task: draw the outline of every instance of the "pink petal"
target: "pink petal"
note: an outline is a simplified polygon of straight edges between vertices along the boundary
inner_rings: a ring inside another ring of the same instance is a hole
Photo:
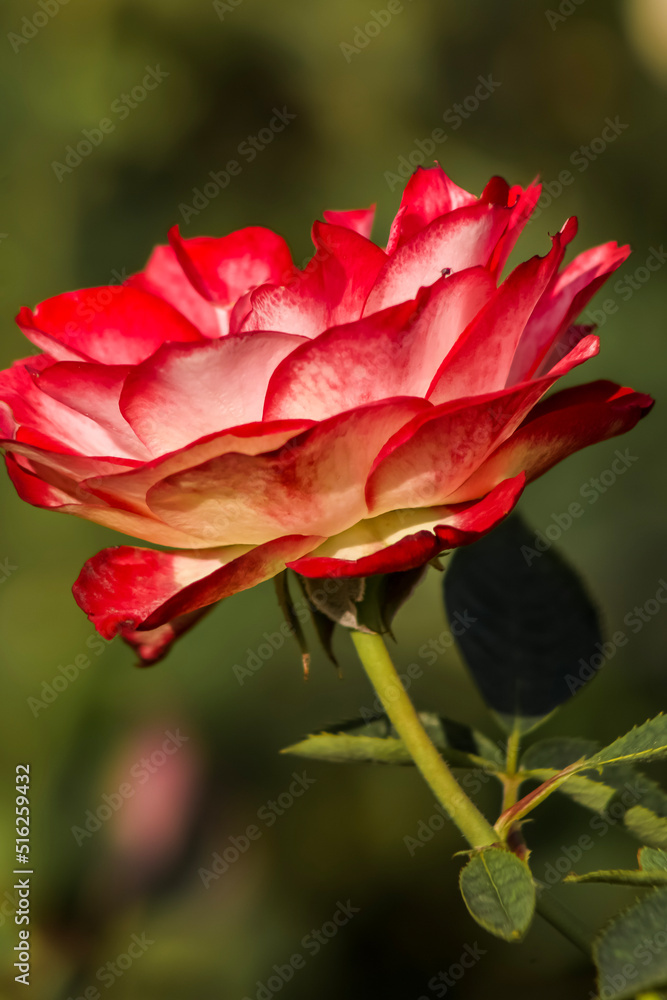
[[[128,510],[107,505],[91,494],[84,484],[58,473],[53,464],[47,465],[32,459],[26,463],[24,457],[18,451],[6,455],[7,470],[20,498],[35,506],[73,515],[136,538],[140,538],[151,543],[181,548],[188,547],[195,549],[204,547],[206,543],[199,538],[194,538],[161,522],[149,511],[147,516]]]
[[[541,186],[536,179],[525,190],[519,185],[510,188],[509,206],[513,206],[507,230],[499,242],[489,265],[492,273],[499,275],[506,263],[517,241],[536,206],[541,193]]]
[[[264,330],[275,330],[312,338],[327,328],[356,320],[360,317],[368,294],[386,259],[385,252],[371,242],[350,229],[316,222],[313,228],[313,241],[316,247],[316,253],[308,265],[283,287],[266,286],[251,293],[249,303],[250,309],[240,327],[243,331]]]
[[[126,377],[133,370],[132,366],[99,365],[82,362],[62,362],[50,366],[34,376],[35,383],[40,390],[61,403],[91,419],[108,432],[119,448],[129,456],[142,459],[151,457],[119,410],[119,400]]]
[[[67,349],[61,360],[84,360],[113,365],[140,363],[164,343],[171,341],[182,342],[201,341],[202,335],[185,317],[166,302],[142,290],[125,285],[118,285],[66,293],[40,303],[33,312],[23,309],[16,319],[26,336],[39,347],[49,351],[54,339]]]
[[[155,484],[165,478],[230,452],[251,455],[273,452],[313,425],[312,421],[277,421],[246,425],[207,436],[181,449],[143,464],[134,470],[115,473],[111,470],[88,479],[83,485],[88,492],[101,500],[148,517],[155,517],[146,504],[147,491]],[[205,543],[199,539],[188,544],[200,547]]]
[[[428,168],[418,167],[410,178],[404,190],[400,208],[392,224],[387,249],[387,254],[392,254],[402,245],[427,225],[436,219],[458,208],[474,204],[478,201],[477,197],[457,185],[449,178],[440,165]]]
[[[454,272],[477,266],[487,266],[497,244],[507,227],[511,211],[503,205],[481,202],[456,209],[430,223],[401,245],[385,264],[368,296],[364,310],[365,315],[414,298],[421,287],[430,285],[440,278],[445,269]]]
[[[376,206],[374,204],[366,209],[342,211],[324,211],[323,215],[326,222],[332,225],[347,228],[354,231],[367,239],[370,239],[374,220]]]
[[[298,558],[316,546],[322,539],[294,536],[280,538],[258,547],[238,545],[196,552],[166,552],[123,546],[103,550],[87,562],[73,587],[75,599],[102,636],[108,639],[137,631],[150,631],[273,577],[284,569],[287,561]]]
[[[582,253],[554,279],[534,311],[518,346],[510,375],[510,382],[519,382],[531,377],[539,368],[540,372],[547,371],[557,359],[560,340],[585,306],[613,272],[626,260],[630,252],[629,246],[618,247],[617,243],[609,243]],[[552,345],[556,345],[554,354],[549,353]]]
[[[440,362],[470,322],[495,291],[493,279],[484,268],[472,268],[439,280],[416,299],[368,316],[354,323],[332,328],[313,340],[307,341],[280,364],[272,376],[267,393],[264,416],[271,419],[306,416],[319,420],[378,399],[400,396],[424,397]]]
[[[178,227],[173,227],[169,234],[170,242],[185,273],[194,287],[204,298],[221,306],[232,306],[241,295],[253,288],[266,283],[279,284],[290,280],[295,270],[287,244],[282,237],[263,227],[249,227],[233,232],[222,238],[197,237],[190,239],[181,238]]]
[[[154,455],[165,454],[225,428],[260,420],[269,379],[277,365],[303,342],[304,338],[281,333],[232,334],[219,340],[193,345],[165,345],[127,377],[120,399],[121,411],[137,435]]]
[[[52,364],[52,359],[43,355],[17,361],[11,368],[0,373],[0,396],[9,407],[19,428],[15,435],[26,441],[27,435],[21,431],[37,433],[42,441],[47,438],[54,442],[54,451],[128,459],[130,466],[137,453],[138,441],[129,446],[130,438],[124,438],[106,428],[87,415],[74,410],[64,403],[41,391],[35,383]]]
[[[514,432],[530,410],[559,377],[598,351],[597,337],[584,340],[549,376],[490,394],[444,403],[425,413],[419,415],[401,429],[380,453],[368,481],[366,494],[369,510],[375,514],[406,507],[412,508],[448,503],[460,485],[465,482],[494,449]]]
[[[217,338],[226,327],[227,320],[226,316],[222,317],[222,328],[219,310],[196,290],[183,270],[176,254],[172,247],[167,244],[155,247],[143,272],[133,275],[127,280],[126,284],[143,290],[163,299],[185,316],[201,333],[204,337]]]
[[[455,493],[454,501],[459,502],[481,495],[509,476],[514,476],[523,470],[529,482],[540,476],[569,455],[583,448],[629,431],[649,412],[653,405],[651,397],[603,380],[559,392],[538,404],[511,437],[496,450]]]
[[[368,515],[363,489],[375,458],[392,435],[418,412],[430,405],[421,400],[405,399],[375,404],[333,417],[316,425],[274,452],[255,456],[230,453],[162,480],[148,492],[147,501],[150,508],[160,519],[189,534],[210,539],[208,544],[260,543],[284,534],[334,534]]]
[[[525,477],[521,475],[502,483],[486,496],[474,502],[452,506],[431,507],[420,510],[398,510],[363,522],[327,541],[308,555],[288,565],[305,577],[350,577],[402,571],[422,566],[442,551],[472,543],[499,523],[515,506],[524,487]]]
[[[501,285],[486,306],[473,320],[442,363],[427,393],[428,399],[437,404],[455,399],[500,390],[506,385],[516,348],[532,312],[562,260],[570,233],[565,226],[563,232],[554,236],[552,250],[543,258],[537,256],[519,265]]]

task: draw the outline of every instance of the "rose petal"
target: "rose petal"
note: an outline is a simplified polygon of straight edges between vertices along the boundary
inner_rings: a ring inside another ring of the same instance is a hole
[[[314,340],[307,341],[277,367],[269,383],[264,413],[265,419],[292,418],[309,416],[319,420],[378,399],[399,396],[425,396],[439,364],[470,322],[495,291],[493,279],[484,268],[472,268],[439,280],[415,300],[368,316],[356,322],[328,330]]]
[[[22,309],[16,320],[27,337],[37,346],[53,354],[52,348],[54,340],[66,349],[59,359],[93,361],[112,365],[137,364],[149,356],[164,343],[202,341],[202,335],[184,316],[166,302],[140,289],[125,285],[117,285],[62,294],[40,303],[33,311]]]
[[[544,257],[536,256],[518,266],[501,285],[483,310],[478,313],[442,363],[426,395],[435,403],[501,390],[506,385],[516,348],[532,312],[562,260],[572,229],[566,225],[561,232],[554,237],[551,251]]]
[[[287,334],[258,332],[253,334],[236,334],[197,345],[167,345],[128,375],[120,399],[120,410],[137,435],[154,456],[174,451],[204,436],[238,425],[260,420],[269,379],[277,365],[306,339]]]
[[[147,501],[150,508],[160,519],[189,534],[209,538],[209,544],[260,543],[284,534],[314,534],[326,536],[344,529],[367,515],[363,489],[375,458],[392,435],[418,412],[430,406],[422,400],[397,399],[360,408],[323,421],[272,453],[253,456],[230,453],[162,480],[148,492]]]
[[[620,247],[615,243],[608,243],[580,254],[572,263],[556,276],[536,307],[524,331],[516,352],[509,378],[510,383],[522,381],[530,377],[538,371],[544,372],[554,364],[561,352],[558,345],[570,326],[593,296],[612,274],[628,257],[631,249],[627,246]]]
[[[194,287],[204,298],[221,306],[232,306],[240,296],[253,288],[266,283],[281,284],[291,278],[295,271],[289,249],[284,239],[270,230],[262,227],[249,227],[233,232],[222,238],[197,237],[189,239],[182,238],[176,225],[169,233],[170,242],[185,273]]]
[[[370,239],[374,220],[376,206],[374,204],[366,209],[339,211],[324,211],[323,215],[326,222],[332,225],[344,227],[354,231],[367,239]]]
[[[134,458],[146,459],[151,456],[120,411],[119,400],[126,377],[133,370],[132,366],[99,365],[82,362],[61,362],[50,366],[34,376],[34,380],[39,390],[93,421],[107,431],[119,449]]]
[[[436,219],[458,208],[474,204],[478,201],[477,197],[454,183],[447,175],[440,165],[432,167],[426,168],[419,166],[411,176],[404,190],[399,210],[392,224],[387,249],[387,254],[393,254],[401,246],[427,225]]]
[[[379,454],[367,484],[366,495],[369,510],[375,514],[407,507],[421,507],[448,503],[459,487],[503,440],[513,433],[530,410],[559,377],[597,352],[598,346],[597,338],[591,337],[585,340],[546,377],[498,392],[440,404],[431,411],[419,415],[401,429]]]
[[[207,338],[217,338],[226,330],[227,316],[219,310],[196,290],[185,273],[173,248],[168,244],[155,247],[143,272],[138,273],[128,278],[126,284],[146,291],[163,299],[180,312]]]
[[[119,634],[156,629],[184,615],[208,606],[270,578],[284,570],[287,560],[298,558],[316,546],[322,539],[293,536],[283,537],[258,547],[238,545],[196,552],[166,552],[123,546],[103,550],[86,563],[73,588],[75,599],[102,636],[109,639]]]
[[[361,522],[337,536],[330,538],[310,554],[288,565],[305,577],[354,577],[408,570],[423,565],[444,550],[471,543],[490,530],[511,511],[519,499],[525,483],[525,476],[519,475],[502,483],[480,500],[465,504],[425,508],[420,510],[398,510]]]
[[[651,397],[607,381],[599,381],[560,391],[537,405],[518,429],[459,487],[454,496],[456,502],[465,501],[483,494],[501,481],[524,471],[529,482],[542,475],[557,463],[580,449],[629,431],[651,410],[653,403]]]
[[[350,229],[316,222],[313,228],[313,240],[317,251],[308,265],[283,287],[268,286],[254,290],[249,299],[250,308],[240,328],[247,332],[255,330],[275,330],[313,338],[330,327],[353,321],[360,317],[368,294],[386,259],[385,252],[371,242]]]
[[[440,278],[445,269],[454,272],[477,266],[487,266],[497,244],[507,227],[511,211],[507,207],[481,202],[456,209],[430,223],[400,246],[384,265],[368,297],[363,311],[365,315],[414,298],[421,287],[430,285]]]

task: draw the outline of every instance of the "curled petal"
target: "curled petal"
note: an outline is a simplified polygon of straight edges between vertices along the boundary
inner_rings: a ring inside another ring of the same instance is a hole
[[[317,537],[289,536],[256,547],[237,545],[198,552],[167,552],[123,546],[103,550],[86,563],[73,588],[75,599],[102,636],[109,639],[120,633],[136,640],[135,632],[151,632],[272,577],[283,570],[287,561],[298,558],[315,547],[322,540]],[[152,642],[161,637],[146,636]]]
[[[445,550],[474,542],[508,515],[518,501],[525,483],[525,476],[520,474],[514,478],[503,482],[483,498],[467,503],[411,510],[398,510],[362,522],[327,541],[308,555],[288,564],[290,568],[307,577],[352,577],[403,571],[419,567]]]

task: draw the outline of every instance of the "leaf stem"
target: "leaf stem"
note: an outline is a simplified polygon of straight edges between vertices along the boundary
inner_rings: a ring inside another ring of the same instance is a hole
[[[493,827],[464,792],[433,744],[421,723],[415,709],[407,695],[381,636],[375,633],[363,633],[353,630],[352,638],[362,664],[381,701],[386,712],[425,780],[449,816],[472,847],[483,847],[498,843],[498,836]]]

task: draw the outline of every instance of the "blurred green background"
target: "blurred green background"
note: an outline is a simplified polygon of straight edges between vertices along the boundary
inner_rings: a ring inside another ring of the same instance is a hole
[[[581,217],[575,252],[610,238],[633,244],[633,257],[592,306],[601,322],[602,353],[572,380],[608,377],[657,396],[657,410],[629,436],[579,453],[530,488],[521,506],[536,530],[544,531],[627,446],[635,460],[558,542],[586,578],[613,633],[632,609],[653,597],[667,571],[665,517],[665,267],[636,274],[667,234],[667,8],[662,0],[529,3],[524,0],[412,0],[376,33],[367,3],[169,0],[3,1],[0,70],[0,240],[3,367],[29,351],[12,319],[20,307],[72,288],[111,283],[136,270],[177,221],[185,235],[219,235],[248,224],[266,225],[286,235],[299,263],[310,254],[309,225],[325,209],[379,205],[375,238],[383,242],[399,202],[398,167],[442,128],[446,136],[433,153],[458,183],[477,192],[494,172],[524,184],[539,172],[552,187],[521,242],[521,257],[548,249],[548,236],[572,213]],[[337,638],[343,678],[317,653],[308,684],[303,682],[296,649],[287,642],[241,685],[233,671],[282,623],[271,584],[235,597],[208,617],[156,668],[138,672],[126,646],[99,644],[69,590],[84,561],[101,547],[125,540],[93,525],[41,511],[20,502],[3,476],[0,605],[2,696],[0,700],[0,980],[3,998],[24,995],[13,981],[13,777],[16,763],[31,763],[34,871],[31,903],[32,997],[49,1000],[108,994],[133,1000],[349,997],[429,998],[446,995],[431,982],[478,942],[485,953],[447,995],[461,997],[588,998],[593,985],[577,952],[538,921],[520,948],[486,939],[457,900],[452,853],[463,845],[451,830],[440,830],[412,857],[403,841],[434,814],[433,798],[414,771],[309,765],[276,753],[301,735],[356,714],[373,700],[345,635]],[[541,731],[610,739],[665,707],[667,611],[661,610],[608,663],[603,676]],[[397,662],[425,668],[411,690],[417,703],[494,730],[454,651],[428,666],[417,650],[445,629],[438,577],[434,571],[397,620]],[[589,827],[589,815],[552,799],[528,831],[538,875]],[[271,120],[276,107],[296,116],[230,183],[183,224],[196,193]],[[563,893],[578,911],[599,925],[626,897],[608,888],[572,888]],[[636,844],[613,829],[579,868],[632,863]],[[52,166],[106,117],[115,128],[68,173]],[[311,937],[349,900],[359,912],[315,953]],[[260,834],[224,873],[209,879],[214,854],[240,844],[252,824]],[[92,836],[79,834],[86,817],[119,796],[123,802]],[[168,74],[156,88],[124,106],[122,96],[141,86],[149,66]],[[305,771],[314,782],[302,796],[290,799],[291,775]],[[471,111],[476,86],[491,74],[494,92]],[[298,952],[304,968],[263,985]],[[611,143],[597,142],[608,118],[623,126]],[[118,789],[128,781],[135,793],[125,801]],[[564,169],[573,181],[557,190]]]

